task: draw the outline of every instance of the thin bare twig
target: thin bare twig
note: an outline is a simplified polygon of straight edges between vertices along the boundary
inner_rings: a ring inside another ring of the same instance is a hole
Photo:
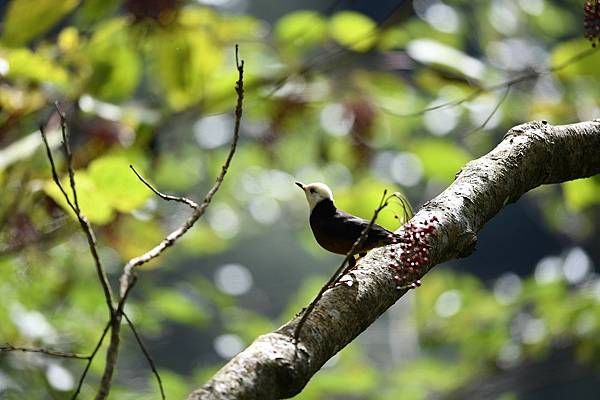
[[[76,388],[70,400],[75,400],[78,396],[81,390],[83,383],[95,356],[99,350],[108,331],[112,322],[112,318],[106,325],[101,336],[98,341],[93,351],[89,356],[88,360],[84,369],[80,377]]]
[[[162,380],[154,362],[148,350],[133,323],[125,312],[123,312],[123,316],[128,324],[140,348],[149,364],[150,367],[157,381],[161,395],[161,399],[166,400],[166,396],[163,385]]]
[[[3,346],[0,346],[0,352],[7,352],[14,351],[18,352],[35,353],[39,353],[50,356],[57,357],[65,358],[78,359],[89,360],[90,356],[83,355],[75,353],[50,350],[41,348],[33,348],[17,347],[7,343]]]
[[[63,195],[70,209],[75,212],[75,208],[70,198],[64,189],[60,180],[58,176],[57,170],[51,150],[51,149],[47,140],[45,129],[43,125],[40,125],[39,129],[41,134],[42,140],[47,153],[47,157],[51,165],[51,171],[53,180]]]
[[[96,238],[92,228],[87,219],[81,212],[76,194],[75,175],[72,164],[72,155],[69,142],[69,137],[66,128],[66,119],[57,102],[55,106],[58,112],[61,123],[63,142],[63,149],[67,163],[70,185],[73,195],[73,202],[71,201],[59,179],[58,174],[51,150],[46,138],[44,128],[40,127],[41,135],[51,167],[52,174],[54,182],[59,188],[71,210],[74,212],[83,231],[87,239],[90,252],[94,261],[99,281],[103,290],[105,300],[109,313],[109,321],[96,347],[92,353],[78,383],[78,385],[71,399],[76,399],[81,389],[84,380],[96,354],[102,343],[109,327],[114,326],[114,322],[116,317],[114,313],[115,310],[112,289],[98,253]]]
[[[55,183],[62,193],[67,203],[76,216],[87,239],[89,249],[94,261],[98,277],[102,287],[109,314],[111,317],[114,312],[113,298],[112,289],[98,253],[95,235],[87,219],[81,212],[75,196],[76,191],[71,152],[66,129],[66,123],[65,116],[60,110],[58,103],[55,103],[60,118],[63,138],[63,147],[67,160],[71,189],[74,194],[74,200],[75,204],[71,201],[59,179],[58,174],[51,150],[48,144],[43,126],[40,126],[40,131],[51,167],[53,179]]]
[[[120,281],[121,285],[120,292],[122,298],[127,290],[127,288],[134,268],[147,262],[156,257],[169,247],[186,232],[190,229],[197,220],[201,218],[215,195],[220,188],[235,152],[239,138],[240,127],[244,94],[243,81],[243,75],[244,61],[238,60],[238,47],[236,44],[236,64],[238,71],[238,78],[235,89],[238,96],[235,111],[235,122],[233,139],[231,143],[228,155],[213,186],[206,195],[201,204],[196,206],[192,215],[177,229],[170,234],[160,243],[152,249],[141,256],[131,259],[126,265]]]
[[[120,280],[119,300],[111,322],[111,336],[106,355],[106,361],[99,388],[95,398],[99,400],[104,400],[108,396],[119,350],[120,339],[119,335],[124,306],[130,292],[137,281],[136,268],[141,265],[157,257],[170,247],[180,238],[203,216],[213,197],[219,190],[233,158],[239,138],[244,92],[243,80],[244,62],[238,59],[238,45],[235,49],[236,65],[238,72],[238,78],[235,88],[237,95],[237,101],[235,111],[235,117],[234,134],[227,157],[215,182],[200,204],[195,207],[192,214],[179,228],[172,232],[162,241],[152,249],[140,256],[129,260],[124,267]],[[159,191],[153,190],[160,197]],[[146,186],[150,185],[142,179]],[[137,176],[142,177],[134,170]]]
[[[174,201],[183,203],[194,209],[198,208],[198,204],[191,200],[185,197],[182,197],[164,194],[156,189],[146,180],[140,175],[132,165],[129,165],[130,168],[141,181],[153,192],[158,196],[164,200],[169,201]]]
[[[464,97],[459,99],[453,100],[423,109],[415,112],[407,113],[398,113],[383,107],[382,108],[386,113],[400,117],[411,117],[420,116],[426,113],[438,110],[457,106],[469,101],[473,100],[484,93],[490,92],[516,85],[516,84],[556,72],[565,68],[584,58],[588,57],[598,51],[598,48],[589,48],[575,55],[562,63],[552,66],[542,71],[532,71],[502,82],[488,86],[483,86],[476,89]]]
[[[60,119],[62,138],[62,145],[65,156],[67,163],[70,185],[72,191],[74,207],[76,211],[76,213],[80,213],[80,209],[78,201],[75,181],[74,176],[75,176],[72,163],[72,153],[70,145],[70,139],[69,134],[67,128],[66,120],[66,116],[60,107],[60,106],[57,100],[54,104]]]
[[[298,343],[301,330],[310,314],[318,302],[326,291],[332,287],[330,286],[339,280],[342,277],[346,270],[346,265],[363,243],[380,212],[382,210],[388,205],[387,190],[385,190],[378,206],[375,210],[371,219],[366,227],[362,231],[359,237],[355,241],[338,268],[326,284],[322,287],[317,295],[305,310],[302,316],[298,322],[294,330],[293,337],[294,341]]]
[[[505,90],[501,97],[496,104],[492,110],[483,122],[478,126],[470,130],[467,134],[467,136],[472,134],[480,130],[484,129],[491,119],[496,113],[500,107],[508,97],[512,85],[507,85]]]

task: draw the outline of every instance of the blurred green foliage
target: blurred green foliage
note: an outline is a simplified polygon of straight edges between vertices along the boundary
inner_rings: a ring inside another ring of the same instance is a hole
[[[582,56],[591,47],[582,37],[580,1],[449,1],[400,12],[383,22],[351,10],[334,10],[329,16],[314,10],[293,10],[272,23],[253,15],[191,1],[13,0],[5,6],[0,44],[0,211],[0,343],[90,353],[107,321],[104,301],[85,242],[52,179],[37,131],[40,121],[48,121],[48,134],[66,184],[57,120],[50,105],[56,100],[67,113],[72,140],[78,195],[82,210],[95,227],[102,258],[113,283],[119,277],[123,263],[153,247],[188,215],[185,207],[159,201],[129,170],[130,163],[161,190],[200,198],[221,168],[233,127],[235,67],[234,46],[237,42],[246,65],[242,138],[229,175],[206,215],[170,252],[146,266],[127,311],[152,346],[169,398],[180,398],[209,377],[231,354],[214,350],[220,337],[232,352],[294,315],[316,292],[326,279],[307,270],[283,272],[288,282],[277,281],[277,271],[297,265],[336,264],[338,259],[310,258],[323,253],[308,234],[304,201],[292,181],[325,181],[333,187],[339,207],[368,219],[385,189],[404,192],[415,204],[423,203],[449,184],[465,162],[490,150],[511,126],[537,118],[556,124],[598,118],[600,95],[599,52]],[[598,278],[589,271],[577,280],[558,251],[536,267],[536,276],[520,278],[508,271],[494,282],[445,270],[431,272],[411,298],[408,325],[417,335],[411,356],[398,357],[386,350],[384,359],[372,355],[373,347],[358,340],[329,362],[297,398],[425,399],[456,395],[466,388],[529,362],[542,362],[550,352],[573,351],[577,362],[589,366],[598,363],[600,318]],[[541,216],[544,228],[574,246],[597,242],[600,181],[597,177],[533,191],[524,201]],[[0,353],[0,397],[8,399],[68,398],[83,366],[80,361],[56,359],[36,354]],[[125,343],[111,399],[157,399],[156,384],[130,333],[124,330]],[[250,269],[256,285],[251,294],[239,295],[227,276],[220,281],[203,265],[250,259],[264,253],[273,254],[264,271]],[[80,398],[92,397],[105,361],[102,347]],[[272,245],[273,236],[291,236],[306,252],[293,256]],[[540,75],[512,86],[509,93],[484,88],[535,71]],[[399,208],[389,207],[377,222],[391,229],[397,229]],[[242,244],[257,236],[265,241],[250,250]],[[404,340],[397,327],[388,327],[389,337]],[[495,393],[496,398],[511,399],[516,395],[510,390]],[[168,341],[184,337],[185,351]]]

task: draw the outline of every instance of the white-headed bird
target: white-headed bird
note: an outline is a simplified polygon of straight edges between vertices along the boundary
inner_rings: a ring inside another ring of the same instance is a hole
[[[309,220],[312,231],[316,240],[321,247],[333,253],[345,255],[350,251],[354,243],[360,236],[362,232],[368,225],[368,221],[337,209],[333,201],[333,195],[331,189],[323,183],[304,184],[300,182],[295,182],[305,193],[310,209],[310,216]],[[376,224],[373,224],[361,246],[352,253],[361,255],[374,248],[392,244],[395,234]]]

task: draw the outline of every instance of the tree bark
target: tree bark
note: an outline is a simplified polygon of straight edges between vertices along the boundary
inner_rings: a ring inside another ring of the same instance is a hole
[[[455,180],[445,191],[424,205],[411,221],[417,223],[429,221],[436,216],[435,230],[429,239],[431,264],[419,271],[421,277],[432,267],[447,260],[470,255],[474,250],[477,239],[476,232],[507,204],[516,201],[526,192],[540,185],[557,183],[591,176],[600,172],[600,119],[571,125],[553,126],[543,122],[530,122],[512,128],[497,147],[485,156],[467,163],[457,175]],[[270,399],[287,398],[298,394],[322,365],[363,331],[407,291],[397,290],[386,247],[371,252],[359,262],[359,268],[353,272],[354,284],[349,287],[341,285],[327,291],[306,321],[297,345],[293,342],[292,335],[300,314],[275,331],[261,336],[228,363],[203,386],[189,395],[188,400],[213,399]]]

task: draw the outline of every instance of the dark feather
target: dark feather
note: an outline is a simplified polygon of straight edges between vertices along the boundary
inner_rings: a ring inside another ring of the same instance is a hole
[[[310,225],[316,240],[323,248],[334,253],[341,254],[347,254],[356,240],[368,225],[369,221],[363,219],[349,214],[337,209],[331,200],[323,200],[316,205],[313,209],[310,216]],[[362,245],[354,254],[367,251],[373,248],[384,246],[392,242],[390,235],[395,235],[386,229],[374,223]]]

